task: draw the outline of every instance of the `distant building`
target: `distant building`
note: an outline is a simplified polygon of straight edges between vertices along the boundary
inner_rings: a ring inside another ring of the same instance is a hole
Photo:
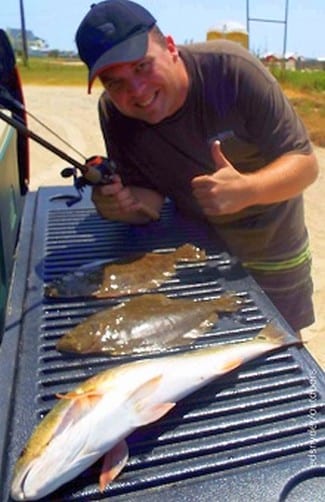
[[[35,54],[39,55],[48,53],[49,47],[46,41],[34,35],[31,30],[26,30],[26,38],[29,55],[33,55]],[[19,29],[11,28],[7,28],[6,32],[13,48],[15,52],[21,52],[23,47],[22,40],[22,31]]]
[[[249,37],[247,32],[244,26],[237,22],[230,21],[218,25],[209,29],[206,36],[207,40],[208,41],[220,39],[225,39],[233,41],[238,43],[242,45],[248,49],[249,45]]]
[[[306,70],[312,70],[325,71],[325,57],[321,57],[317,58],[300,58],[297,65],[297,69]]]
[[[260,55],[260,59],[266,66],[271,67],[282,67],[283,63],[286,70],[296,70],[298,62],[300,58],[296,54],[292,53],[286,54],[283,61],[283,56],[278,54],[269,52],[261,56]]]

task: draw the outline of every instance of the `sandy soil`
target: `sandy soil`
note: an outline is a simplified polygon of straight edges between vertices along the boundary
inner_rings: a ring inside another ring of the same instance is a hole
[[[311,248],[313,259],[313,267],[312,272],[314,284],[314,302],[316,314],[316,322],[311,326],[303,331],[303,339],[307,341],[307,347],[325,370],[325,311],[324,307],[325,301],[325,229],[324,225],[325,217],[325,148],[315,148],[320,167],[320,175],[317,181],[305,191],[305,209],[307,225],[309,230]]]
[[[87,95],[86,87],[49,87],[25,86],[24,91],[27,111],[35,116],[81,152],[85,158],[95,154],[105,154],[105,150],[98,124],[97,109],[97,102],[100,92],[100,88],[95,88],[91,96]],[[315,288],[314,299],[316,314],[316,322],[303,332],[303,338],[307,343],[307,347],[321,366],[325,369],[325,311],[324,307],[325,293],[325,229],[323,223],[325,219],[325,149],[315,148],[321,168],[320,176],[316,183],[305,192],[306,219],[309,230],[313,257],[313,276]],[[31,140],[30,144],[31,162],[31,178],[30,189],[35,190],[40,186],[71,184],[71,180],[64,180],[59,174],[62,168],[66,167],[65,162],[36,143]],[[42,127],[29,116],[29,127],[76,159],[82,161],[82,157],[79,156]]]

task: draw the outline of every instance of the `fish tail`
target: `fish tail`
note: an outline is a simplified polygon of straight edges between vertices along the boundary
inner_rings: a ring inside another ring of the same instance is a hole
[[[206,259],[206,255],[205,250],[195,246],[193,244],[187,243],[176,249],[175,254],[176,259],[179,261],[202,261]]]
[[[287,331],[274,323],[275,322],[270,322],[259,332],[254,341],[262,341],[267,342],[279,347],[286,346],[295,345],[301,343],[301,340],[300,340],[292,334]]]
[[[241,308],[242,306],[243,308],[244,302],[234,293],[225,293],[219,297],[214,300],[214,304],[216,308],[217,312],[235,312]]]

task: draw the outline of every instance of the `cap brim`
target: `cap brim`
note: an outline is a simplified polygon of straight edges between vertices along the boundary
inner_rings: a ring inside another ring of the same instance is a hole
[[[108,50],[98,59],[89,72],[88,87],[88,93],[90,93],[92,85],[96,77],[105,69],[115,64],[131,62],[142,58],[146,54],[148,46],[148,31],[144,31],[129,38],[119,44]]]

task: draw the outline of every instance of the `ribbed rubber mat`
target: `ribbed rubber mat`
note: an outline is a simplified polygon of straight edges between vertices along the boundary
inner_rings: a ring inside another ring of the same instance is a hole
[[[165,501],[164,490],[177,489],[180,497],[174,500],[205,500],[204,496],[190,498],[199,485],[210,483],[217,490],[216,484],[226,479],[235,480],[264,468],[270,473],[281,470],[295,460],[305,467],[312,467],[312,447],[323,460],[325,445],[324,386],[318,383],[311,402],[314,368],[302,364],[299,349],[292,348],[264,357],[213,383],[180,402],[166,417],[151,425],[139,429],[128,438],[130,458],[122,474],[101,494],[98,489],[99,462],[45,500],[105,500],[132,500],[136,497]],[[167,205],[160,222],[143,227],[135,227],[104,221],[90,208],[49,210],[45,226],[44,259],[37,263],[42,286],[62,274],[95,260],[117,258],[133,252],[168,251],[187,241],[207,249],[207,260],[197,263],[179,264],[176,275],[157,290],[172,298],[189,297],[200,300],[213,298],[227,291],[235,292],[245,303],[240,311],[234,314],[221,315],[219,321],[204,335],[195,342],[195,346],[241,341],[253,338],[268,321],[275,317],[286,327],[285,323],[254,282],[227,252],[219,248],[219,242],[204,228],[175,217],[174,210]],[[79,323],[89,315],[120,300],[88,299],[45,299],[39,289],[35,292],[31,283],[30,290],[36,299],[39,294],[38,318],[32,315],[35,332],[23,332],[23,337],[35,338],[34,342],[21,342],[26,351],[37,351],[32,357],[37,366],[23,371],[17,384],[20,388],[14,412],[15,430],[26,425],[12,448],[11,461],[24,443],[32,424],[37,423],[56,402],[55,393],[65,393],[78,383],[113,364],[137,359],[141,356],[122,356],[113,358],[93,356],[76,357],[58,353],[55,349],[56,341],[69,329]],[[251,500],[242,485],[235,496],[228,501]],[[311,409],[318,433],[311,439]],[[22,396],[26,381],[21,381],[28,376],[29,398]],[[257,482],[256,493],[260,492],[265,482],[264,474]],[[25,417],[24,403],[32,410],[33,417]],[[264,492],[264,501],[274,500],[271,487],[272,498]],[[180,352],[184,349],[171,349],[168,353]],[[31,323],[23,329],[31,329]]]

